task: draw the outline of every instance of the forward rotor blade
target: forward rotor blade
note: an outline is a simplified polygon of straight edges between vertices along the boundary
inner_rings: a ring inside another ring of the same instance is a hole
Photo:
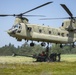
[[[45,3],[32,9],[23,13],[19,14],[11,14],[13,15],[5,14],[0,14],[0,17],[13,16],[35,16],[33,17],[37,16],[36,17],[40,16],[41,17],[45,17],[41,15],[23,15],[34,10],[44,6],[49,4],[53,2],[48,2],[46,3]]]
[[[46,17],[43,15],[24,15],[22,16],[31,17]],[[4,14],[0,14],[0,17],[4,17],[11,16],[18,16],[20,15],[12,14],[14,15]]]
[[[14,14],[13,15],[5,14],[0,14],[0,17],[12,16],[18,16]]]
[[[24,15],[22,16],[31,17],[46,17],[43,15]]]
[[[0,17],[5,17],[10,15],[4,15],[0,14]]]
[[[70,16],[71,17],[73,17],[72,13],[70,11],[67,7],[66,5],[62,4],[60,4]]]
[[[22,15],[32,11],[42,7],[51,3],[53,2],[48,2],[46,3],[45,3],[32,9],[20,14],[18,15]]]

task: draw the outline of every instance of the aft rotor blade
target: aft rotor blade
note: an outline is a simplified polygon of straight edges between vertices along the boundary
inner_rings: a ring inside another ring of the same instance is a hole
[[[32,11],[42,7],[51,3],[53,2],[48,2],[46,3],[45,3],[32,9],[20,14],[18,15],[22,15]]]
[[[65,4],[60,4],[70,16],[73,17],[72,13],[71,12],[67,7]]]
[[[38,20],[53,20],[64,19],[70,19],[70,17],[66,17],[62,18],[43,18]]]

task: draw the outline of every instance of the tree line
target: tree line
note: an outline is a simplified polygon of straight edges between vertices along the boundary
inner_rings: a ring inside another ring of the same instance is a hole
[[[41,53],[41,52],[46,50],[46,47],[42,47],[42,46],[37,44],[33,47],[29,47],[31,46],[26,42],[21,46],[15,47],[13,44],[9,43],[9,45],[6,45],[2,47],[0,47],[0,56],[9,56],[13,55],[24,56],[31,56],[32,55]],[[51,44],[53,45],[49,47],[49,54],[54,53],[68,54],[76,54],[76,47],[72,48],[71,46],[64,45],[63,48],[60,48],[59,44],[55,45],[57,44]]]

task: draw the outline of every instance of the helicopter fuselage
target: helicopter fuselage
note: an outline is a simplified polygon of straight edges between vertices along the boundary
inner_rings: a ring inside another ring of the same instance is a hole
[[[8,34],[13,37],[14,37],[19,41],[23,40],[22,39],[35,41],[39,41],[53,43],[60,43],[61,44],[72,43],[76,41],[76,34],[74,32],[70,32],[64,29],[56,28],[54,28],[47,26],[34,24],[30,24],[20,23],[16,25],[14,25],[9,31],[8,29]]]

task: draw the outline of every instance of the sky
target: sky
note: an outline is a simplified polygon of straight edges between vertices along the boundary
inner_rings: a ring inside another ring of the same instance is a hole
[[[25,15],[43,15],[50,18],[63,17],[67,17],[69,16],[60,5],[60,4],[64,4],[69,8],[73,15],[74,16],[76,16],[76,0],[0,0],[0,14],[19,14],[29,10],[38,6],[47,2],[52,1],[54,2],[50,4],[35,10],[28,13]],[[14,23],[15,17],[0,17],[0,47],[7,45],[10,43],[17,47],[18,45],[21,46],[24,42],[25,44],[25,40],[23,40],[20,42],[19,42],[14,38],[9,36],[6,31],[11,28]],[[64,20],[38,20],[45,17],[26,17],[29,19],[29,23],[34,24],[41,24],[39,25],[45,24],[43,25],[53,27],[57,28],[60,27],[62,23]]]

